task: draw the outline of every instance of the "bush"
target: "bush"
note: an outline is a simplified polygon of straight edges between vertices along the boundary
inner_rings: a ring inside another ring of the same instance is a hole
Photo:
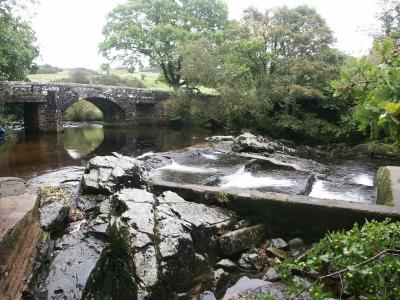
[[[339,287],[339,291],[333,291],[340,295],[340,289],[346,288],[346,292],[358,299],[397,299],[400,294],[400,259],[398,255],[387,254],[362,265],[357,265],[387,249],[400,249],[400,222],[392,222],[388,220],[381,222],[374,221],[368,222],[362,227],[355,225],[349,232],[342,231],[329,234],[306,253],[306,258],[300,262],[296,262],[292,259],[286,260],[278,265],[278,270],[282,276],[286,281],[290,282],[292,270],[302,271],[306,274],[315,274],[319,277],[341,270],[346,269],[341,275],[330,278],[332,286],[332,280],[336,281],[335,284]],[[313,286],[311,293],[317,289],[320,291],[324,283],[322,280],[321,283]],[[304,286],[295,286],[292,292],[295,294],[305,287]]]
[[[68,121],[97,121],[102,120],[103,116],[102,112],[93,104],[87,101],[81,100],[80,100],[67,109],[64,116],[64,119]]]
[[[37,74],[53,74],[64,71],[63,70],[63,69],[47,64],[43,65],[38,66]]]
[[[145,88],[145,85],[139,80],[135,78],[127,78],[112,74],[103,74],[105,75],[101,75],[93,77],[91,81],[92,84],[115,86],[124,86],[140,88]]]

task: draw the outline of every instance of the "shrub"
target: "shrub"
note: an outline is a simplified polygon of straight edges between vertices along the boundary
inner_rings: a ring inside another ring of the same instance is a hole
[[[400,294],[400,259],[398,255],[388,254],[364,263],[386,249],[400,249],[400,222],[393,222],[386,220],[382,222],[372,221],[360,227],[356,224],[349,232],[342,231],[329,234],[306,253],[306,258],[300,262],[296,262],[292,259],[286,260],[278,265],[278,270],[286,281],[290,282],[292,269],[305,274],[315,274],[320,278],[325,275],[342,270],[346,270],[338,276],[332,276],[329,280],[334,280],[339,287],[338,295],[345,286],[347,292],[357,299],[397,299]],[[320,284],[316,284],[310,289],[312,293],[323,286],[324,283],[322,279]],[[304,285],[295,287],[292,291],[294,295],[304,288]]]
[[[80,100],[67,109],[65,113],[64,119],[70,121],[97,121],[102,119],[103,117],[102,112],[93,104],[87,101],[81,100]]]
[[[120,76],[112,74],[103,74],[105,75],[101,75],[93,77],[91,81],[92,84],[106,85],[113,86],[124,86],[140,88],[145,88],[145,86],[139,79],[133,78],[120,77]]]
[[[63,71],[63,69],[53,66],[49,64],[44,64],[46,65],[42,65],[38,66],[37,74],[54,74]]]

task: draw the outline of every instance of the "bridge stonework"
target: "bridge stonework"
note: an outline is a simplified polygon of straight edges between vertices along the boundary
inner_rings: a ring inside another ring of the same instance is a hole
[[[66,109],[79,100],[85,100],[90,102],[97,106],[102,112],[105,125],[134,126],[142,121],[157,123],[163,120],[164,116],[164,111],[162,102],[168,98],[169,94],[166,92],[126,87],[114,86],[104,86],[64,83],[49,83],[15,82],[7,81],[5,82],[0,82],[0,117],[4,112],[4,108],[7,103],[18,103],[23,104],[24,108],[25,127],[29,130],[44,132],[56,132],[62,130],[62,117]]]

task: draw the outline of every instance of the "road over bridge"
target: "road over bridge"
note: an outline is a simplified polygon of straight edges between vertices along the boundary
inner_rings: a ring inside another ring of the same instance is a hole
[[[3,115],[5,106],[11,103],[18,103],[24,106],[24,112],[25,128],[30,131],[50,132],[54,132],[62,130],[62,119],[64,111],[73,104],[79,100],[85,100],[94,104],[102,111],[105,124],[109,125],[130,126],[134,126],[139,122],[146,120],[156,122],[162,120],[164,113],[162,102],[168,98],[168,93],[166,92],[127,87],[78,84],[68,83],[44,83],[5,81],[0,83],[0,116]]]

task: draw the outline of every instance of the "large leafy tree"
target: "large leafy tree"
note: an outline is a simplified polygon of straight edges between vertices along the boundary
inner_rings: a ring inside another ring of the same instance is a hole
[[[274,131],[281,130],[289,134],[315,136],[321,133],[332,133],[336,130],[334,124],[339,118],[340,112],[344,106],[343,102],[334,100],[328,83],[339,75],[339,68],[344,58],[342,54],[331,48],[334,41],[333,35],[325,21],[315,10],[306,6],[300,6],[292,9],[285,7],[263,13],[255,9],[246,9],[242,23],[225,30],[225,35],[221,44],[208,40],[199,41],[188,46],[183,63],[182,74],[187,81],[213,87],[221,93],[223,107],[229,122],[244,126],[258,125],[263,129]],[[215,116],[216,119],[223,120],[222,116]],[[211,74],[206,69],[214,70]]]
[[[400,141],[400,45],[396,43],[393,39],[387,38],[384,40],[376,40],[371,55],[351,60],[347,66],[342,69],[341,73],[340,80],[333,82],[337,94],[346,99],[349,98],[356,100],[356,105],[353,114],[353,119],[358,126],[358,129],[368,135],[373,139],[377,139],[389,137],[392,142],[399,145]]]
[[[33,61],[39,54],[38,48],[36,45],[36,40],[35,35],[29,24],[13,14],[13,10],[16,6],[15,1],[0,0],[0,80],[21,80],[26,79],[26,74],[36,70],[36,65]]]
[[[381,34],[385,37],[389,37],[395,39],[400,40],[400,0],[381,0],[381,11],[379,17],[379,21],[380,19],[382,25],[381,28]]]
[[[172,87],[177,88],[186,83],[181,78],[180,72],[182,61],[182,56],[180,49],[184,44],[204,36],[208,36],[218,31],[226,25],[228,12],[225,3],[220,0],[131,0],[127,3],[117,7],[108,15],[108,22],[103,30],[105,39],[100,46],[101,51],[110,58],[122,60],[127,65],[131,67],[140,63],[143,58],[148,58],[151,64],[160,68],[164,79]]]

